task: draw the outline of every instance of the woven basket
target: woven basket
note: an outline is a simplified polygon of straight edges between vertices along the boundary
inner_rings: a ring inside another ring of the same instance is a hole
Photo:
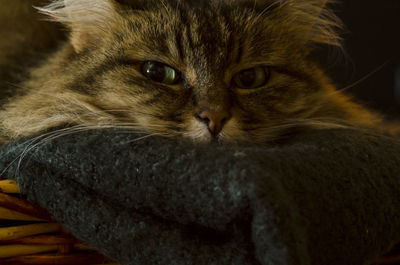
[[[31,204],[22,198],[18,185],[14,181],[8,180],[1,180],[0,176],[0,264],[15,265],[35,264],[46,265],[92,265],[97,264],[106,265],[117,265],[91,248],[83,244],[73,237],[63,229],[61,225],[53,221],[47,212],[40,208]],[[379,265],[400,264],[400,245],[392,250],[392,252],[378,260],[374,265]]]
[[[40,208],[33,205],[22,198],[17,183],[10,180],[0,180],[0,264],[15,265],[33,264],[48,265],[80,265],[109,264],[118,265],[89,247],[84,245],[64,230],[61,225],[53,221],[49,214]]]

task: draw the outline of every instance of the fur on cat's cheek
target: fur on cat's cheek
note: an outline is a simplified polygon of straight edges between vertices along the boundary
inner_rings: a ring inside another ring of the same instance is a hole
[[[225,125],[220,135],[220,142],[225,143],[237,143],[243,141],[243,142],[248,141],[248,140],[245,133],[241,129],[241,127],[237,119],[233,118],[232,117]]]

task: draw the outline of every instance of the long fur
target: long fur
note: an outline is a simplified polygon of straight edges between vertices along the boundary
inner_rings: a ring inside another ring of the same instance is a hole
[[[114,8],[114,3],[108,0],[57,0],[42,8],[37,6],[39,12],[47,16],[50,20],[62,23],[68,27],[71,31],[71,35],[70,40],[75,49],[80,51],[90,44],[94,44],[99,41],[98,33],[103,32],[112,31],[113,25],[117,24],[118,15]]]
[[[55,21],[69,25],[72,28],[85,28],[94,26],[101,27],[105,23],[109,22],[112,23],[113,16],[115,15],[115,10],[111,1],[105,0],[57,0],[44,7],[36,7],[40,12]]]
[[[329,8],[331,1],[323,0],[254,0],[218,1],[164,0],[132,1],[94,0],[58,0],[39,10],[53,20],[65,24],[70,30],[69,40],[63,43],[57,51],[48,55],[44,63],[30,70],[30,78],[20,84],[24,93],[10,100],[0,112],[1,138],[9,141],[44,132],[60,126],[75,126],[89,128],[117,127],[129,124],[131,129],[165,136],[184,137],[197,141],[209,141],[213,138],[204,122],[199,121],[196,116],[202,109],[221,110],[230,114],[218,138],[221,142],[236,143],[262,143],[279,139],[292,131],[303,129],[318,129],[350,127],[376,129],[386,128],[380,116],[351,101],[350,97],[335,88],[323,72],[308,56],[317,43],[340,46],[339,30],[341,23]],[[176,69],[182,76],[181,83],[174,85],[160,84],[145,77],[141,71],[142,63],[149,60],[158,61]],[[271,79],[258,89],[240,89],[233,84],[234,77],[244,70],[262,66],[271,72]]]

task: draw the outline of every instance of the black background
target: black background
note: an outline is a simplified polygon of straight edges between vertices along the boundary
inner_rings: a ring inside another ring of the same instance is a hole
[[[324,59],[326,63],[327,69],[338,86],[340,88],[351,86],[347,91],[358,99],[357,101],[363,103],[372,108],[377,109],[385,113],[390,118],[400,118],[400,0],[346,0],[332,6],[337,14],[343,21],[346,27],[342,35],[344,39],[345,53],[332,49],[327,51]],[[363,82],[355,83],[367,76],[369,76]]]

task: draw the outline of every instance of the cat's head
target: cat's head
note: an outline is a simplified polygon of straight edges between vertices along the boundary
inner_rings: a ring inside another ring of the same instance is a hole
[[[96,119],[122,125],[132,124],[136,129],[164,135],[183,136],[199,141],[219,140],[223,142],[261,142],[277,138],[286,129],[301,120],[311,120],[316,117],[326,94],[327,84],[321,73],[309,59],[310,53],[317,44],[339,45],[339,38],[334,29],[339,25],[335,17],[325,7],[327,1],[321,0],[186,0],[59,0],[40,10],[54,19],[65,24],[70,30],[71,51],[68,56],[69,63],[64,62],[65,74],[72,76],[60,93],[67,91],[70,96],[74,93],[96,109],[96,115],[80,119],[89,123],[96,123]]]

